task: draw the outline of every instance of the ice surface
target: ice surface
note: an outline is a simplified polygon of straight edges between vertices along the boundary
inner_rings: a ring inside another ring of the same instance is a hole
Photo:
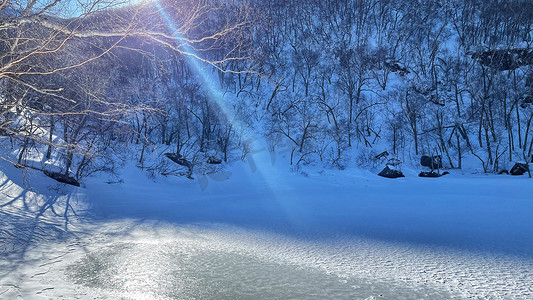
[[[530,179],[522,177],[451,174],[437,179],[417,178],[414,171],[404,170],[408,177],[398,180],[381,178],[364,171],[302,170],[303,176],[272,166],[269,153],[267,159],[254,155],[254,173],[248,162],[238,163],[223,174],[211,174],[204,178],[203,186],[188,179],[174,177],[151,179],[131,165],[124,170],[121,184],[106,184],[107,178],[92,178],[86,181],[86,189],[66,187],[38,174],[29,174],[34,191],[25,190],[20,170],[2,165],[0,213],[2,253],[0,257],[0,298],[45,299],[300,299],[428,299],[497,298],[522,299],[533,298],[533,185]]]

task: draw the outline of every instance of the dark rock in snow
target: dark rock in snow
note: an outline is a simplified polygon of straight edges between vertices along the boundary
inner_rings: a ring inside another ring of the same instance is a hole
[[[222,160],[211,157],[209,157],[207,163],[210,164],[221,164],[222,162]]]
[[[401,171],[392,169],[387,166],[378,174],[378,175],[382,177],[389,178],[396,178],[405,177]]]
[[[441,175],[433,171],[429,171],[431,172],[420,172],[418,176],[421,177],[433,178],[440,177]]]
[[[384,66],[387,68],[392,72],[393,72],[399,75],[400,76],[404,76],[410,74],[410,71],[406,68],[402,66],[397,62],[389,59],[387,59],[386,61],[385,59]]]
[[[420,160],[420,164],[423,166],[428,167],[432,170],[437,169],[439,169],[443,167],[442,163],[442,159],[440,155],[436,155],[438,156],[422,156]]]
[[[448,172],[444,172],[440,174],[436,172],[432,171],[428,172],[420,172],[419,177],[434,178],[443,177],[441,176],[447,175],[450,173]]]
[[[490,67],[499,71],[512,70],[522,66],[525,66],[533,64],[533,50],[524,48],[522,49],[509,49],[495,50],[480,52],[473,53],[472,56],[473,59],[477,59],[479,63],[485,66]]]
[[[184,158],[179,154],[173,153],[165,153],[164,155],[168,158],[176,163],[185,167],[190,168],[192,167],[192,164]]]
[[[67,175],[55,172],[44,170],[43,173],[49,177],[59,182],[75,186],[80,187],[80,183],[75,179],[74,178]]]
[[[529,168],[527,164],[520,163],[516,163],[510,171],[510,175],[518,176],[522,175],[529,170]]]
[[[501,175],[505,174],[509,175],[509,171],[504,169],[505,170],[502,170],[497,174]]]

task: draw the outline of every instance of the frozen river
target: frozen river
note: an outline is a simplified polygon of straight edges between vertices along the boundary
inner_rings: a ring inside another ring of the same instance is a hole
[[[130,240],[112,243],[94,250],[68,266],[66,274],[70,280],[85,287],[102,289],[104,294],[109,293],[120,296],[136,298],[187,299],[370,299],[374,298],[393,299],[447,299],[451,294],[444,289],[425,284],[411,284],[397,280],[383,273],[378,277],[362,276],[362,265],[372,268],[362,261],[371,258],[362,256],[361,249],[354,249],[359,254],[350,256],[347,249],[336,249],[255,233],[220,230],[173,229],[164,231],[154,238],[150,237],[154,230],[140,231]],[[393,269],[393,257],[388,258],[389,267]],[[364,255],[372,256],[369,247]],[[386,264],[385,260],[374,263]]]
[[[0,208],[0,241],[3,247],[0,256],[0,298],[5,299],[427,299],[522,299],[533,298],[533,224],[532,184],[526,178],[453,176],[429,183],[417,178],[391,181],[363,176],[330,177],[323,173],[319,176],[299,177],[288,183],[274,181],[267,177],[234,176],[223,182],[209,178],[209,186],[200,188],[185,181],[164,180],[154,183],[144,177],[129,178],[122,184],[107,184],[95,179],[84,189],[57,188],[52,191],[44,184],[29,192],[12,176],[1,183],[3,198]]]
[[[69,237],[51,239],[27,248],[23,257],[12,256],[1,264],[0,296],[4,299],[212,299],[454,299],[503,297],[521,299],[533,295],[531,288],[533,262],[524,259],[434,248],[415,247],[360,238],[338,236],[320,240],[288,237],[283,235],[219,225],[205,226],[179,226],[156,222],[121,221],[104,224],[85,225],[82,233],[73,228]],[[47,229],[42,225],[37,231],[44,233]]]

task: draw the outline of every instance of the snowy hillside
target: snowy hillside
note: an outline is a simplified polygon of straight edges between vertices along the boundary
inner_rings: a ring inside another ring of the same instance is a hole
[[[533,82],[532,17],[528,1],[373,1],[254,1],[160,0],[123,6],[111,1],[109,8],[88,9],[81,15],[67,20],[50,9],[25,17],[7,13],[1,14],[3,42],[0,46],[5,61],[0,62],[0,103],[4,109],[0,117],[0,132],[4,147],[16,150],[12,156],[3,157],[24,166],[36,149],[47,159],[56,158],[56,162],[42,168],[78,181],[97,171],[112,172],[118,168],[117,160],[136,160],[143,166],[147,153],[164,149],[190,170],[179,173],[189,177],[210,162],[230,163],[246,157],[254,140],[266,140],[271,151],[289,151],[291,155],[283,159],[292,166],[308,165],[329,168],[365,168],[377,173],[384,165],[374,157],[387,150],[388,159],[400,160],[406,166],[418,166],[421,156],[440,156],[443,168],[490,173],[508,171],[517,163],[530,164],[533,158]],[[166,169],[152,168],[153,172],[163,174]],[[38,9],[28,2],[27,12]],[[17,42],[22,38],[33,42],[28,44]],[[130,158],[115,157],[130,152]]]

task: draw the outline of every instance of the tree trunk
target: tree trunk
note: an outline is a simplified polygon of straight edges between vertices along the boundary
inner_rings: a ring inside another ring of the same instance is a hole
[[[50,159],[51,157],[52,148],[53,140],[53,133],[55,129],[55,124],[54,115],[51,115],[50,118],[50,123],[49,138],[49,142],[46,154],[46,159]]]

